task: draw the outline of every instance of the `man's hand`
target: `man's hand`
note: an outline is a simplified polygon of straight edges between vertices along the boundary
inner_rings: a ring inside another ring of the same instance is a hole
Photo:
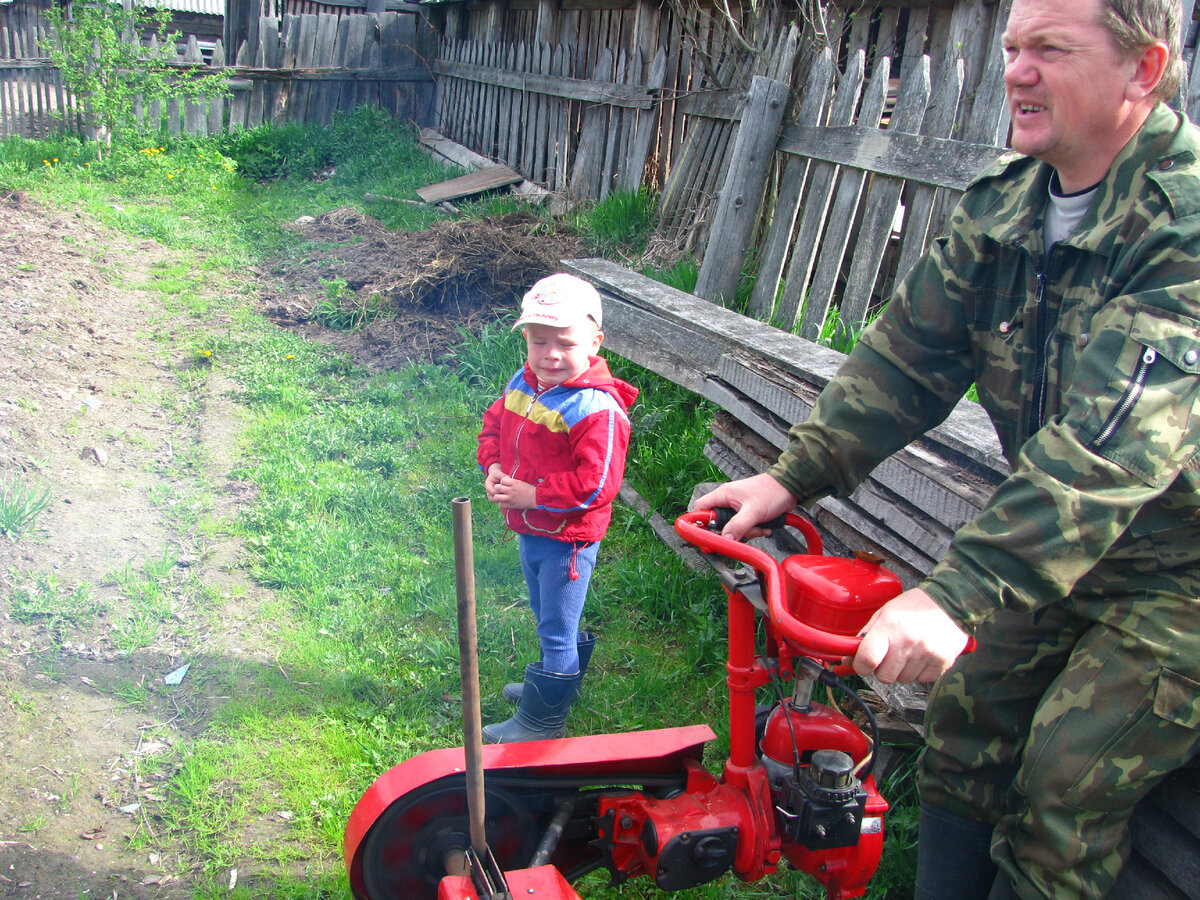
[[[867,624],[861,644],[851,664],[859,675],[872,675],[882,683],[933,682],[949,668],[967,645],[968,637],[927,593],[919,589],[912,589],[897,596],[876,611]]]
[[[761,536],[770,532],[756,527],[761,522],[767,521],[793,509],[797,503],[796,498],[778,481],[766,472],[751,477],[723,484],[695,501],[695,509],[702,510],[724,507],[730,507],[736,512],[722,531],[723,536],[735,540]]]

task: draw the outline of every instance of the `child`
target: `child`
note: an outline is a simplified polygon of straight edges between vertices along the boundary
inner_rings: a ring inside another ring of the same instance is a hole
[[[589,581],[623,476],[630,430],[627,410],[639,391],[611,375],[605,361],[595,356],[603,340],[601,298],[589,282],[561,272],[538,281],[523,298],[519,321],[527,346],[527,363],[509,382],[500,398],[485,412],[477,456],[488,498],[502,509],[507,527],[518,534],[520,557],[540,641],[541,659],[526,666],[524,683],[506,685],[503,696],[520,704],[512,719],[482,729],[486,743],[504,743],[563,737],[566,717],[590,659],[595,637],[578,631]]]

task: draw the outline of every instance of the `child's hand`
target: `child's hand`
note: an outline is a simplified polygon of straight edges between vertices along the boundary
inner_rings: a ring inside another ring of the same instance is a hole
[[[530,509],[536,507],[536,493],[535,488],[532,484],[503,475],[488,487],[488,499],[498,504],[501,509]]]
[[[495,490],[500,481],[505,477],[503,471],[498,463],[494,463],[490,465],[486,475],[484,484],[486,496],[489,501],[498,502],[498,498],[495,495]]]

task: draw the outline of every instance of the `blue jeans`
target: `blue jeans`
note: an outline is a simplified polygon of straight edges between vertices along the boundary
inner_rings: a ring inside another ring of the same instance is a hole
[[[542,666],[546,671],[564,674],[575,674],[579,669],[577,646],[579,624],[591,575],[597,559],[599,543],[565,542],[542,536],[519,534],[520,560],[528,588],[530,606],[536,622],[542,657]]]

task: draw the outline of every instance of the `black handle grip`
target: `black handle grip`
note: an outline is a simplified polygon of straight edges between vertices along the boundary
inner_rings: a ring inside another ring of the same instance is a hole
[[[714,525],[717,530],[723,530],[736,513],[734,509],[727,507],[714,507],[712,511],[714,515]],[[784,513],[763,522],[757,523],[758,527],[772,530],[785,527],[788,513]]]

